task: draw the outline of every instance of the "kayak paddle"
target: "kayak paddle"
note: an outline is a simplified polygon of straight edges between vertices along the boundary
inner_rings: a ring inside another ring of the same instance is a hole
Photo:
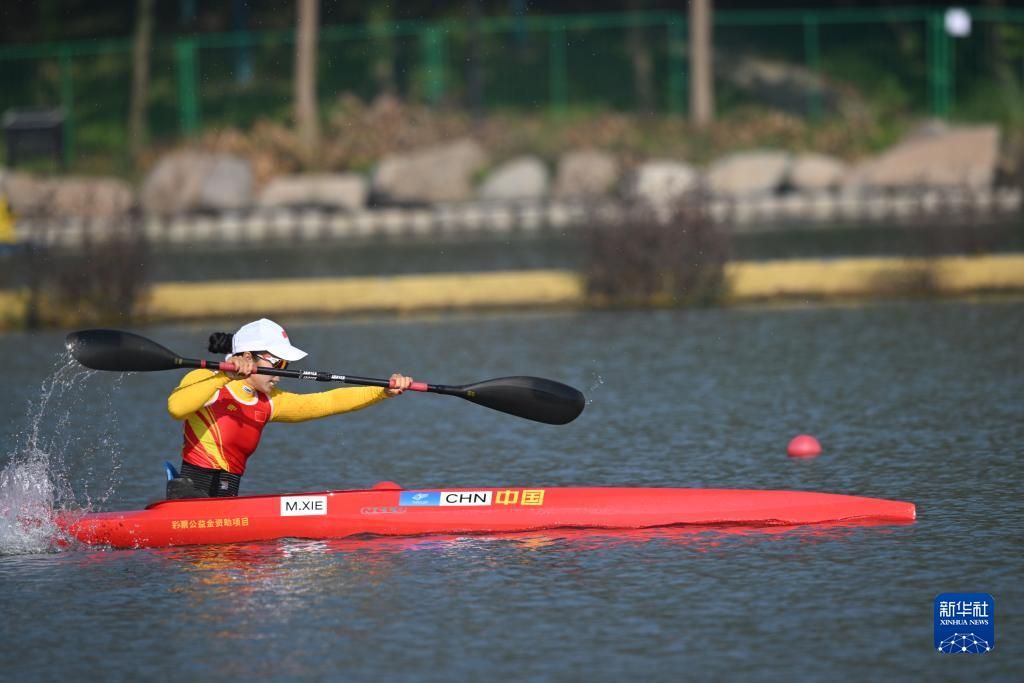
[[[414,382],[409,390],[456,396],[485,407],[520,417],[548,424],[567,424],[579,416],[585,405],[584,395],[573,387],[548,379],[526,376],[514,376],[487,380],[473,384],[456,386],[438,385]],[[231,362],[182,358],[162,345],[134,333],[105,329],[90,329],[70,333],[66,339],[66,346],[74,358],[84,366],[95,370],[148,372],[185,368],[207,368],[228,372],[234,371],[235,367]],[[314,371],[267,368],[259,367],[256,373],[299,379],[388,388],[391,381]]]

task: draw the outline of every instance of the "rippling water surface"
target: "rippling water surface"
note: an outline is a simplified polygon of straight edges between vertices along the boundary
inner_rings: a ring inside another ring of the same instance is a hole
[[[298,425],[271,425],[243,483],[243,493],[361,487],[389,478],[408,487],[610,485],[690,486],[818,490],[909,500],[918,504],[919,520],[912,525],[754,530],[665,529],[634,532],[546,532],[506,536],[302,541],[130,551],[49,549],[46,525],[28,529],[17,520],[52,506],[138,509],[161,495],[163,459],[176,459],[181,427],[167,417],[163,403],[178,374],[95,374],[70,366],[62,354],[62,333],[0,336],[6,376],[0,504],[0,673],[13,680],[219,679],[224,680],[621,680],[627,676],[657,680],[1014,680],[1021,661],[1021,456],[1024,449],[1024,303],[905,303],[870,307],[421,318],[397,321],[297,322],[289,327],[294,341],[312,354],[307,367],[373,376],[401,370],[425,381],[458,384],[512,373],[547,376],[577,385],[591,400],[580,420],[561,428],[527,422],[447,397],[412,395],[354,414]],[[932,601],[939,592],[984,591],[995,596],[996,648],[982,656],[938,655],[932,649]],[[184,355],[199,356],[209,328],[181,325],[144,331]],[[822,457],[798,462],[784,456],[788,438],[806,430],[825,446]]]

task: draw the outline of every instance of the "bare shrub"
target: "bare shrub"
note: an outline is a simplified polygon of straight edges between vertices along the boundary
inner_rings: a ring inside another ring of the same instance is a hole
[[[599,224],[590,229],[588,236],[588,256],[585,267],[586,289],[591,301],[604,305],[710,306],[720,302],[724,294],[724,268],[728,255],[728,242],[725,232],[710,217],[707,200],[700,196],[690,196],[677,203],[667,215],[639,205],[632,208],[621,221]]]
[[[47,247],[36,244],[27,248],[24,260],[25,279],[29,292],[29,301],[25,324],[30,328],[64,326],[127,324],[134,321],[140,305],[148,291],[148,249],[137,219],[125,218],[113,223],[105,224],[102,230],[87,231],[81,244],[76,247]]]

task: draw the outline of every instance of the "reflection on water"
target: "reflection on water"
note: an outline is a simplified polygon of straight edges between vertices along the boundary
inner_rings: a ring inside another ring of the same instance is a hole
[[[413,557],[456,562],[463,570],[474,564],[486,569],[494,568],[496,557],[506,566],[510,563],[528,565],[542,555],[548,558],[562,554],[596,553],[652,545],[689,552],[706,553],[780,541],[809,545],[849,540],[866,532],[885,534],[913,523],[850,521],[802,526],[707,526],[685,525],[639,529],[602,529],[564,528],[540,531],[471,535],[438,535],[403,537],[373,536],[320,540],[284,539],[275,541],[115,552],[141,553],[183,571],[190,582],[174,589],[190,599],[218,596],[235,598],[279,593],[283,597],[320,590],[325,580],[343,591],[346,583],[362,585],[386,581]]]

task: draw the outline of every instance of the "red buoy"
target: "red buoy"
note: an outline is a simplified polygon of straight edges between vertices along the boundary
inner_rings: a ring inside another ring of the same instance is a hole
[[[792,439],[788,445],[787,452],[790,457],[811,457],[818,456],[821,452],[821,445],[815,437],[805,434],[800,434]]]

